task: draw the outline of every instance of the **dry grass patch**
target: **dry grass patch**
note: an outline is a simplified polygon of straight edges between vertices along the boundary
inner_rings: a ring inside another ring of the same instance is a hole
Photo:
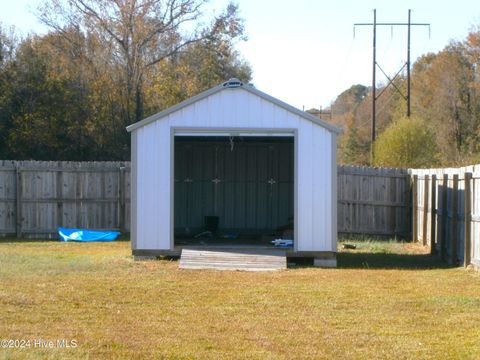
[[[1,308],[0,339],[74,339],[79,342],[76,349],[0,349],[0,358],[165,358],[180,359],[203,358],[221,359],[388,358],[411,359],[478,358],[480,353],[480,306],[480,278],[478,274],[458,268],[449,268],[428,256],[421,246],[390,242],[356,241],[357,249],[345,251],[339,254],[339,269],[318,269],[300,266],[274,273],[258,273],[178,270],[178,262],[169,260],[133,262],[127,242],[85,244],[53,242],[0,242],[0,304]]]

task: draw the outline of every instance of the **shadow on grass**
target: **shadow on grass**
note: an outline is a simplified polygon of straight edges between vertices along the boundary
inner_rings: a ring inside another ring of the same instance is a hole
[[[412,270],[446,268],[451,267],[447,263],[441,260],[438,256],[426,254],[406,254],[384,253],[352,252],[339,252],[337,255],[337,264],[338,268],[365,269],[408,269]]]

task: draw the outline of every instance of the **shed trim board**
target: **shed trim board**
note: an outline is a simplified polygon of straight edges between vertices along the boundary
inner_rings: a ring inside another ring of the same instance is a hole
[[[299,238],[298,235],[298,185],[297,187],[298,181],[298,163],[297,159],[298,157],[298,129],[294,129],[294,161],[293,159],[294,169],[294,241],[293,243],[295,251],[298,251],[298,240],[295,240]]]
[[[188,127],[172,127],[173,135],[176,136],[241,136],[245,137],[248,136],[256,137],[254,136],[277,137],[294,136],[297,129],[291,128],[272,129],[264,128],[253,128],[231,127],[194,127],[196,128]]]
[[[175,137],[221,137],[225,136],[260,137],[293,137],[293,194],[294,247],[290,254],[335,254],[337,237],[336,210],[336,139],[339,129],[257,90],[249,86],[230,88],[220,85],[168,109],[132,125],[126,129],[132,133],[132,199],[131,203],[132,217],[132,254],[161,253],[174,253],[178,248],[175,244]]]
[[[175,173],[174,169],[175,167],[174,158],[175,160],[175,128],[171,126],[170,131],[170,154],[171,152],[170,161],[170,212],[171,216],[170,217],[170,249],[174,249],[175,245],[174,224],[174,205],[175,183],[174,179]]]
[[[331,175],[332,193],[337,194],[337,160],[336,151],[337,147],[336,140],[336,136],[333,136],[331,144]],[[337,226],[337,216],[332,216],[331,219],[332,237],[331,242],[332,240],[332,248],[336,247],[337,241],[338,231]],[[337,214],[337,210],[338,202],[336,198],[331,203],[331,214]]]
[[[131,162],[131,194],[135,194],[135,196],[131,196],[130,204],[131,208],[131,212],[130,216],[131,222],[130,231],[131,241],[131,245],[133,249],[137,249],[137,214],[138,216],[137,207],[137,160],[136,162],[138,152],[137,135],[136,133],[132,133],[131,144],[131,158],[136,160]]]

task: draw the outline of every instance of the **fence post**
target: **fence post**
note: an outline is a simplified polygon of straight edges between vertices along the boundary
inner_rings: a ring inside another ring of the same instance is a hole
[[[125,232],[125,195],[126,191],[125,186],[125,166],[123,165],[122,164],[119,168],[119,222],[119,228],[121,232]]]
[[[418,204],[417,193],[418,179],[418,175],[413,175],[412,196],[413,211],[412,212],[412,221],[413,225],[412,230],[412,241],[417,243],[418,239]]]
[[[451,264],[455,266],[458,260],[457,252],[458,220],[458,184],[459,178],[458,174],[453,174],[453,181],[452,204],[452,216],[451,239]]]
[[[448,214],[448,203],[447,205],[448,197],[448,174],[443,174],[442,193],[442,206],[441,229],[440,234],[441,232],[440,241],[440,251],[441,259],[445,261],[446,255],[446,240],[445,242],[446,237]]]
[[[436,227],[436,211],[437,213],[436,204],[437,189],[436,186],[436,176],[434,173],[431,178],[431,210],[430,217],[431,221],[430,232],[430,253],[433,254],[435,253],[436,235],[435,237],[436,231],[435,233]]]
[[[427,232],[428,226],[427,228],[428,216],[428,201],[429,177],[428,175],[424,175],[424,184],[423,205],[423,211],[422,215],[423,219],[422,226],[422,244],[423,246],[427,245]]]
[[[16,213],[15,211],[16,217],[16,235],[17,239],[22,237],[22,210],[21,206],[22,188],[22,180],[21,171],[17,162],[15,169],[15,186]]]
[[[471,258],[471,214],[472,210],[471,201],[471,187],[472,173],[468,172],[464,174],[464,180],[465,184],[464,189],[464,227],[465,225],[464,232],[465,237],[464,248],[464,267],[466,267],[470,264]]]

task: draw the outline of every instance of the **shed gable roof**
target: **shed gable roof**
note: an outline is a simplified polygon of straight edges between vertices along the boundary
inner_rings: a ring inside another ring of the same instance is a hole
[[[250,85],[245,85],[237,79],[231,79],[223,83],[188,99],[162,111],[133,124],[129,125],[126,129],[130,132],[153,122],[161,119],[190,105],[208,97],[221,91],[244,90],[276,105],[304,119],[324,128],[333,133],[339,134],[343,131],[341,129],[318,118],[306,112],[300,110],[257,89]]]

